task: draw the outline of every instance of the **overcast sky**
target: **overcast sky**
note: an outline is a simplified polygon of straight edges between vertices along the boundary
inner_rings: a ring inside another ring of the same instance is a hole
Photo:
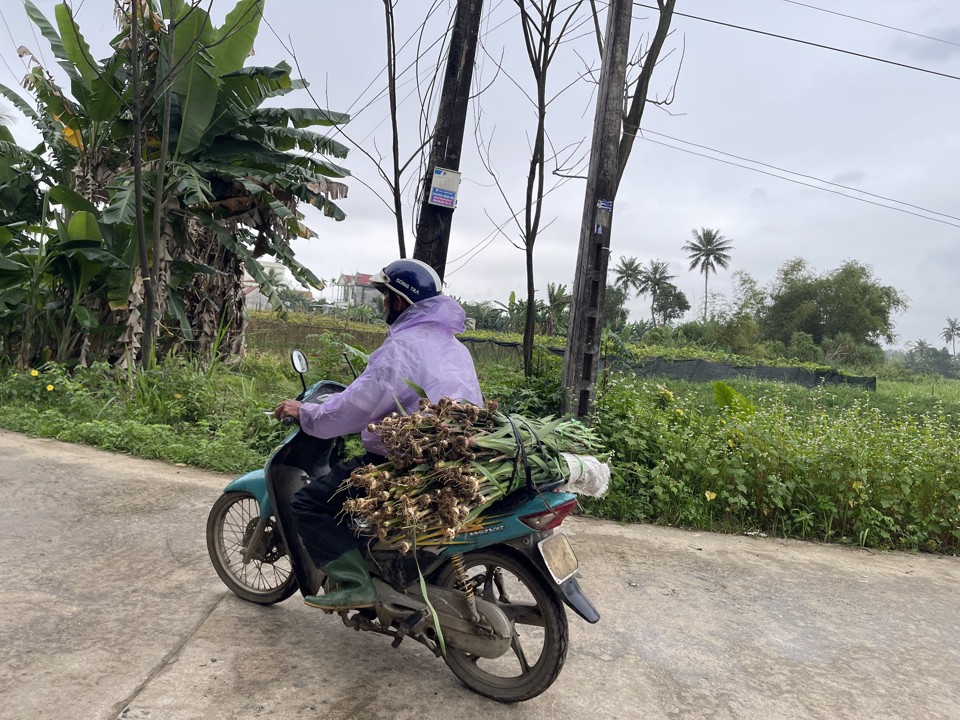
[[[648,106],[643,123],[645,138],[636,145],[617,197],[611,240],[611,270],[620,256],[665,260],[695,309],[703,303],[703,277],[690,271],[682,247],[695,227],[717,228],[734,244],[731,267],[710,278],[710,290],[730,294],[732,271],[744,270],[765,286],[784,262],[802,256],[817,273],[832,271],[849,259],[871,266],[878,279],[908,295],[910,308],[897,317],[898,346],[921,338],[938,346],[947,317],[960,316],[960,207],[956,167],[960,158],[960,81],[678,15],[653,82],[653,94],[665,98],[676,78],[675,98],[667,111]],[[533,115],[517,84],[529,83],[514,2],[487,0],[483,41],[474,85],[482,91],[472,107],[461,170],[464,176],[449,250],[446,291],[464,299],[502,301],[525,286],[522,252],[515,247],[519,231],[507,222],[511,213],[481,159],[473,128],[491,140],[487,154],[514,209],[520,207]],[[382,3],[269,0],[252,64],[295,62],[322,106],[354,115],[346,135],[374,157],[390,148],[385,86]],[[960,5],[954,0],[678,0],[677,12],[825,45],[960,78]],[[294,244],[299,258],[321,278],[377,270],[399,253],[394,218],[375,192],[385,193],[372,162],[356,149],[343,164],[351,170],[350,197],[340,202],[349,219],[337,224],[308,211],[308,222],[320,237]],[[537,242],[535,259],[537,291],[544,298],[548,281],[572,286],[584,192],[583,180],[569,180],[550,194],[544,217],[551,223]],[[555,147],[589,147],[595,98],[591,84],[581,81],[559,96],[548,113],[548,129]],[[16,87],[26,70],[15,49],[24,44],[53,63],[47,43],[33,28],[18,0],[3,0],[0,34],[0,83]],[[413,67],[402,77],[402,152],[412,154],[421,134],[417,116],[441,48],[437,44],[422,57],[418,85]],[[559,51],[551,84],[555,94],[598,62],[595,40],[585,34]],[[76,0],[81,28],[100,58],[115,30],[111,0]],[[422,21],[428,0],[400,0],[397,10],[398,42],[403,43]],[[632,42],[645,41],[655,26],[656,11],[635,6]],[[420,43],[428,48],[448,23],[453,2],[441,2]],[[637,298],[628,305],[632,321],[649,316],[649,299]],[[933,218],[939,222],[842,196],[838,192]],[[228,0],[214,0],[214,16],[222,17],[233,4]],[[22,120],[13,127],[18,138],[31,139],[30,126]],[[291,106],[313,104],[304,94],[284,98]],[[408,253],[412,253],[412,212],[406,215]],[[416,36],[402,56],[401,68],[413,59]],[[54,2],[37,0],[36,4],[52,19]],[[803,6],[827,8],[859,20]]]

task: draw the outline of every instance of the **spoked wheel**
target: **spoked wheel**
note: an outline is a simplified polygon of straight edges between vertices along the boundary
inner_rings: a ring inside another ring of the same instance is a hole
[[[269,519],[248,563],[243,562],[244,551],[251,542],[255,542],[255,531],[260,520],[259,506],[253,495],[245,492],[231,492],[222,494],[212,508],[207,521],[206,536],[209,555],[220,578],[236,595],[251,602],[266,605],[276,603],[289,598],[298,588],[286,549],[273,517]]]
[[[504,612],[513,625],[513,635],[510,650],[499,658],[493,659],[479,657],[447,646],[445,660],[452,671],[470,688],[480,694],[502,702],[516,702],[533,698],[546,690],[558,676],[564,663],[568,640],[567,618],[559,598],[538,574],[521,561],[506,553],[493,549],[463,555],[465,571],[476,596],[495,604]],[[456,587],[458,573],[448,564],[439,580],[445,587]]]

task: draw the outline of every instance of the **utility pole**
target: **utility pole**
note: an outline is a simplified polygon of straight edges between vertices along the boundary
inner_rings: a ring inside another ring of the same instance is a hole
[[[583,417],[592,412],[599,358],[603,306],[607,272],[614,200],[618,184],[618,153],[623,113],[623,94],[628,54],[632,0],[610,0],[609,4],[598,95],[571,308],[570,329],[566,348],[563,377],[563,412],[571,412],[577,417]]]
[[[434,268],[442,279],[444,274],[454,208],[429,203],[431,186],[436,168],[459,171],[463,137],[481,19],[483,0],[458,0],[436,122],[433,135],[430,159],[423,182],[423,189],[414,250],[414,258],[425,262]]]

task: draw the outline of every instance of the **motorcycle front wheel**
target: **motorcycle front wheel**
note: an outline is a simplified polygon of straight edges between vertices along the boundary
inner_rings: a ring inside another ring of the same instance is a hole
[[[273,604],[289,598],[297,589],[297,582],[283,541],[273,518],[269,518],[263,533],[248,562],[243,561],[244,551],[253,540],[260,517],[259,505],[253,495],[246,492],[229,492],[221,495],[212,508],[207,520],[206,535],[208,553],[218,575],[231,591],[244,600],[263,605]]]
[[[493,659],[479,657],[448,646],[444,658],[451,671],[473,691],[500,702],[519,702],[535,697],[550,687],[560,673],[565,660],[568,641],[568,626],[565,612],[557,593],[547,585],[545,579],[520,558],[495,548],[463,555],[465,575],[476,596],[497,605],[511,621],[513,628],[510,650],[499,658]],[[452,565],[447,565],[438,580],[445,587],[459,587],[458,574]]]

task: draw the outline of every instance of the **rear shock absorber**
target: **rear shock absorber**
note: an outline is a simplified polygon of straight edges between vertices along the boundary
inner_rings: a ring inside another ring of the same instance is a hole
[[[463,555],[459,553],[451,556],[450,561],[453,568],[456,574],[456,584],[465,594],[465,598],[472,622],[478,622],[480,618],[477,609],[473,586],[466,574],[463,559]]]

